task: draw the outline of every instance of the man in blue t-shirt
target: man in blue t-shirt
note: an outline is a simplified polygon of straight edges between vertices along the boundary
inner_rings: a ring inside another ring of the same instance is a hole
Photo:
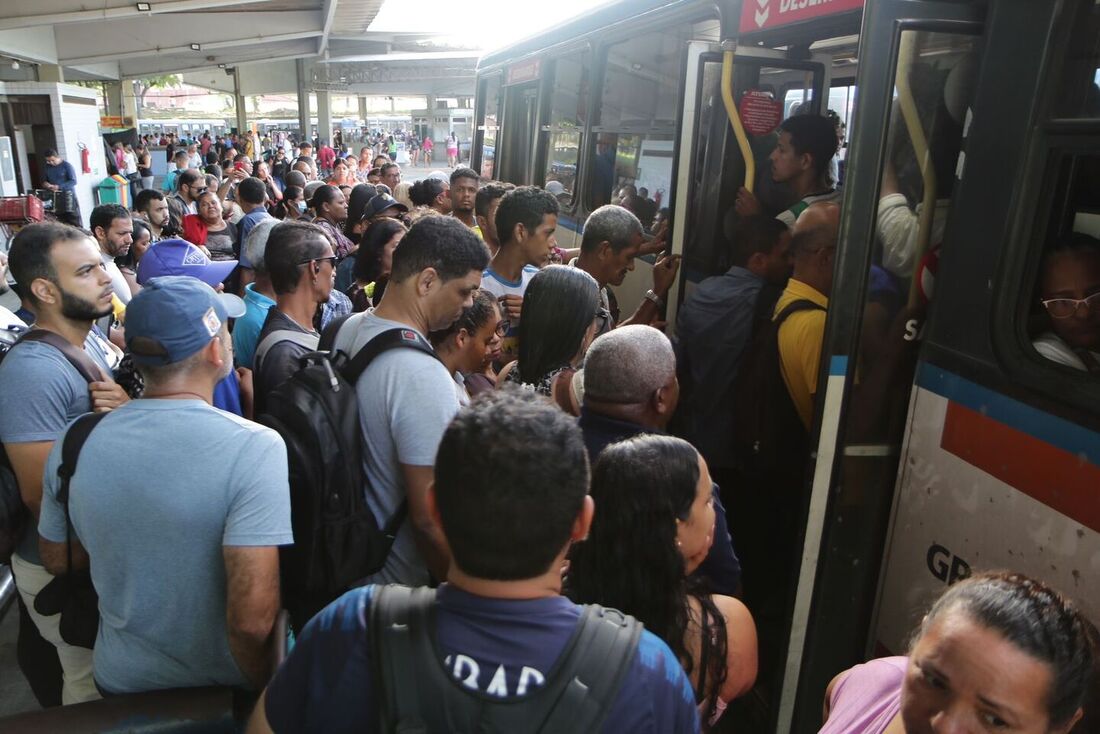
[[[437,663],[458,687],[489,701],[516,702],[554,683],[554,674],[578,625],[582,609],[561,595],[561,571],[571,544],[587,536],[595,506],[587,493],[589,474],[582,435],[574,420],[542,398],[516,390],[504,390],[484,396],[457,415],[444,434],[437,456],[430,506],[453,554],[446,582],[439,588],[433,616]],[[368,623],[372,601],[380,587],[370,586],[349,592],[325,608],[307,626],[256,707],[248,732],[378,732],[380,681],[375,679]],[[692,688],[679,662],[663,641],[644,631],[605,713],[601,731],[672,734],[700,730]],[[384,686],[422,685],[387,678]],[[444,706],[442,696],[431,705]]]
[[[127,308],[126,344],[145,380],[144,397],[121,406],[95,426],[82,449],[69,489],[74,569],[88,564],[99,599],[100,621],[93,660],[96,686],[111,694],[211,685],[261,687],[269,677],[275,619],[280,605],[278,546],[292,543],[286,447],[276,432],[211,406],[214,388],[233,369],[227,318],[241,307],[238,298],[219,294],[195,277],[168,276],[149,280]],[[58,496],[62,438],[55,443],[46,465],[39,531],[43,566],[53,574],[64,573],[68,565],[67,516]]]

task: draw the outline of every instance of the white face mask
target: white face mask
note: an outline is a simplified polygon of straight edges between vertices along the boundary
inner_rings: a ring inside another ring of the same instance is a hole
[[[307,208],[306,202],[303,200],[297,203],[299,213],[304,213]]]

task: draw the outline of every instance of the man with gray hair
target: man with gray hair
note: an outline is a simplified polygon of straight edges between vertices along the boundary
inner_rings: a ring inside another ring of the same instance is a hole
[[[587,272],[595,278],[601,289],[602,309],[596,335],[605,334],[617,326],[632,324],[653,325],[661,319],[660,311],[675,280],[679,265],[679,256],[661,255],[653,267],[653,288],[647,291],[642,302],[630,317],[620,322],[618,306],[608,286],[619,286],[634,267],[634,259],[642,253],[646,243],[643,227],[638,218],[626,208],[615,205],[605,205],[592,212],[585,223],[580,254],[571,264]]]
[[[590,460],[594,465],[605,446],[642,434],[663,434],[676,408],[679,396],[675,356],[670,340],[657,329],[642,325],[626,325],[596,338],[586,354],[583,373],[584,399],[579,421]],[[741,568],[732,546],[725,512],[715,485],[714,491],[715,523],[714,542],[707,557],[696,573],[707,577],[716,593],[732,595],[739,591]]]
[[[237,365],[251,370],[255,351],[263,324],[271,307],[275,306],[275,294],[264,259],[268,238],[273,228],[282,223],[277,219],[265,219],[254,226],[245,240],[243,254],[252,265],[255,280],[245,286],[243,299],[246,305],[246,314],[235,321],[232,336],[233,347]]]

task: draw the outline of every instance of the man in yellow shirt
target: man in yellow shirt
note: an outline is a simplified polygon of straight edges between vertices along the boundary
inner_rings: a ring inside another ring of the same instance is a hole
[[[794,263],[793,274],[775,306],[776,316],[796,301],[808,301],[821,307],[792,312],[781,325],[778,332],[778,345],[782,376],[804,426],[809,430],[811,423],[824,335],[829,295],[831,290],[839,227],[839,205],[833,201],[812,204],[801,214],[794,226],[791,247]]]

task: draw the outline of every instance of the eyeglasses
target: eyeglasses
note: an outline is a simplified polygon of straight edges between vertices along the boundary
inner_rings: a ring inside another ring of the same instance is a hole
[[[190,187],[190,189],[195,196],[200,196],[206,193],[208,189],[204,187],[199,189],[193,188],[195,187]]]
[[[509,320],[500,320],[497,325],[495,331],[496,336],[501,338],[505,337],[511,325]]]
[[[328,262],[335,267],[337,260],[337,256],[333,255],[334,256],[323,257],[319,257],[311,258],[300,261],[298,264],[307,264],[313,262]]]
[[[1100,305],[1100,293],[1095,293],[1083,299],[1064,298],[1042,299],[1040,301],[1052,318],[1059,319],[1065,319],[1074,316],[1081,305],[1084,305],[1087,313],[1094,305]]]

